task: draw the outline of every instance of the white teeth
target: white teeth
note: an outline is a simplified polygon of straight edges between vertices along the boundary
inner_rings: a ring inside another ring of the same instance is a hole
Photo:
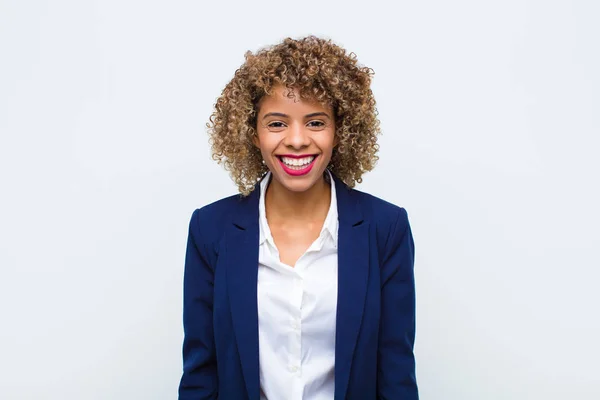
[[[281,159],[286,165],[293,166],[302,166],[310,164],[313,160],[314,160],[315,156],[311,156],[299,159],[298,159],[286,157],[281,157]]]

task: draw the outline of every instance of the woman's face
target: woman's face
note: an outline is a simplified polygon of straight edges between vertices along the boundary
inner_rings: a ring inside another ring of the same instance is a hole
[[[260,149],[262,156],[273,176],[282,186],[291,191],[302,192],[310,189],[322,176],[331,158],[333,149],[336,144],[334,116],[331,107],[325,106],[315,101],[301,99],[298,91],[294,91],[295,97],[291,98],[285,96],[288,89],[281,85],[273,87],[272,95],[264,96],[258,104],[259,110],[257,117],[257,135],[254,139],[254,144]]]

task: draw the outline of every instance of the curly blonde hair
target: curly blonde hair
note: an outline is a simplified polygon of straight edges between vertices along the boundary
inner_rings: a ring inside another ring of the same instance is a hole
[[[245,53],[245,62],[235,73],[233,78],[226,86],[217,100],[207,125],[212,151],[212,158],[228,170],[243,196],[250,194],[257,183],[268,170],[262,159],[260,151],[253,143],[252,139],[257,133],[256,127],[257,105],[262,96],[269,95],[274,85],[281,84],[290,89],[296,89],[302,98],[312,99],[332,107],[335,118],[335,134],[340,143],[334,148],[328,168],[350,188],[361,182],[363,173],[373,169],[378,159],[377,152],[379,148],[377,141],[380,129],[375,100],[370,86],[373,74],[373,69],[358,65],[356,56],[328,40],[312,36],[299,39],[287,38],[277,45],[262,49],[253,54],[249,51]]]

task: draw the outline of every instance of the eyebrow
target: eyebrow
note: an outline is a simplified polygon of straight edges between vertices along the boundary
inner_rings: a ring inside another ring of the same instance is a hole
[[[274,116],[277,117],[289,118],[289,115],[283,113],[275,112],[271,112],[266,114],[263,116],[263,119]],[[324,112],[314,112],[316,113],[312,113],[305,115],[305,118],[312,118],[318,116],[323,116],[329,118],[331,117],[326,113]]]

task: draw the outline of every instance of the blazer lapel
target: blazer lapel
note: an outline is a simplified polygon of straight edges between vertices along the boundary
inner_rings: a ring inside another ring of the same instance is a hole
[[[369,266],[369,224],[363,220],[362,212],[355,194],[338,178],[334,175],[338,205],[339,228],[338,233],[338,298],[336,320],[335,360],[335,400],[345,400],[353,357],[362,319],[367,289]]]
[[[229,228],[225,238],[226,276],[233,325],[245,383],[249,400],[259,400],[260,393],[257,299],[257,286],[259,230],[258,217],[259,184],[247,198],[240,198],[239,211],[233,215],[233,223]]]

